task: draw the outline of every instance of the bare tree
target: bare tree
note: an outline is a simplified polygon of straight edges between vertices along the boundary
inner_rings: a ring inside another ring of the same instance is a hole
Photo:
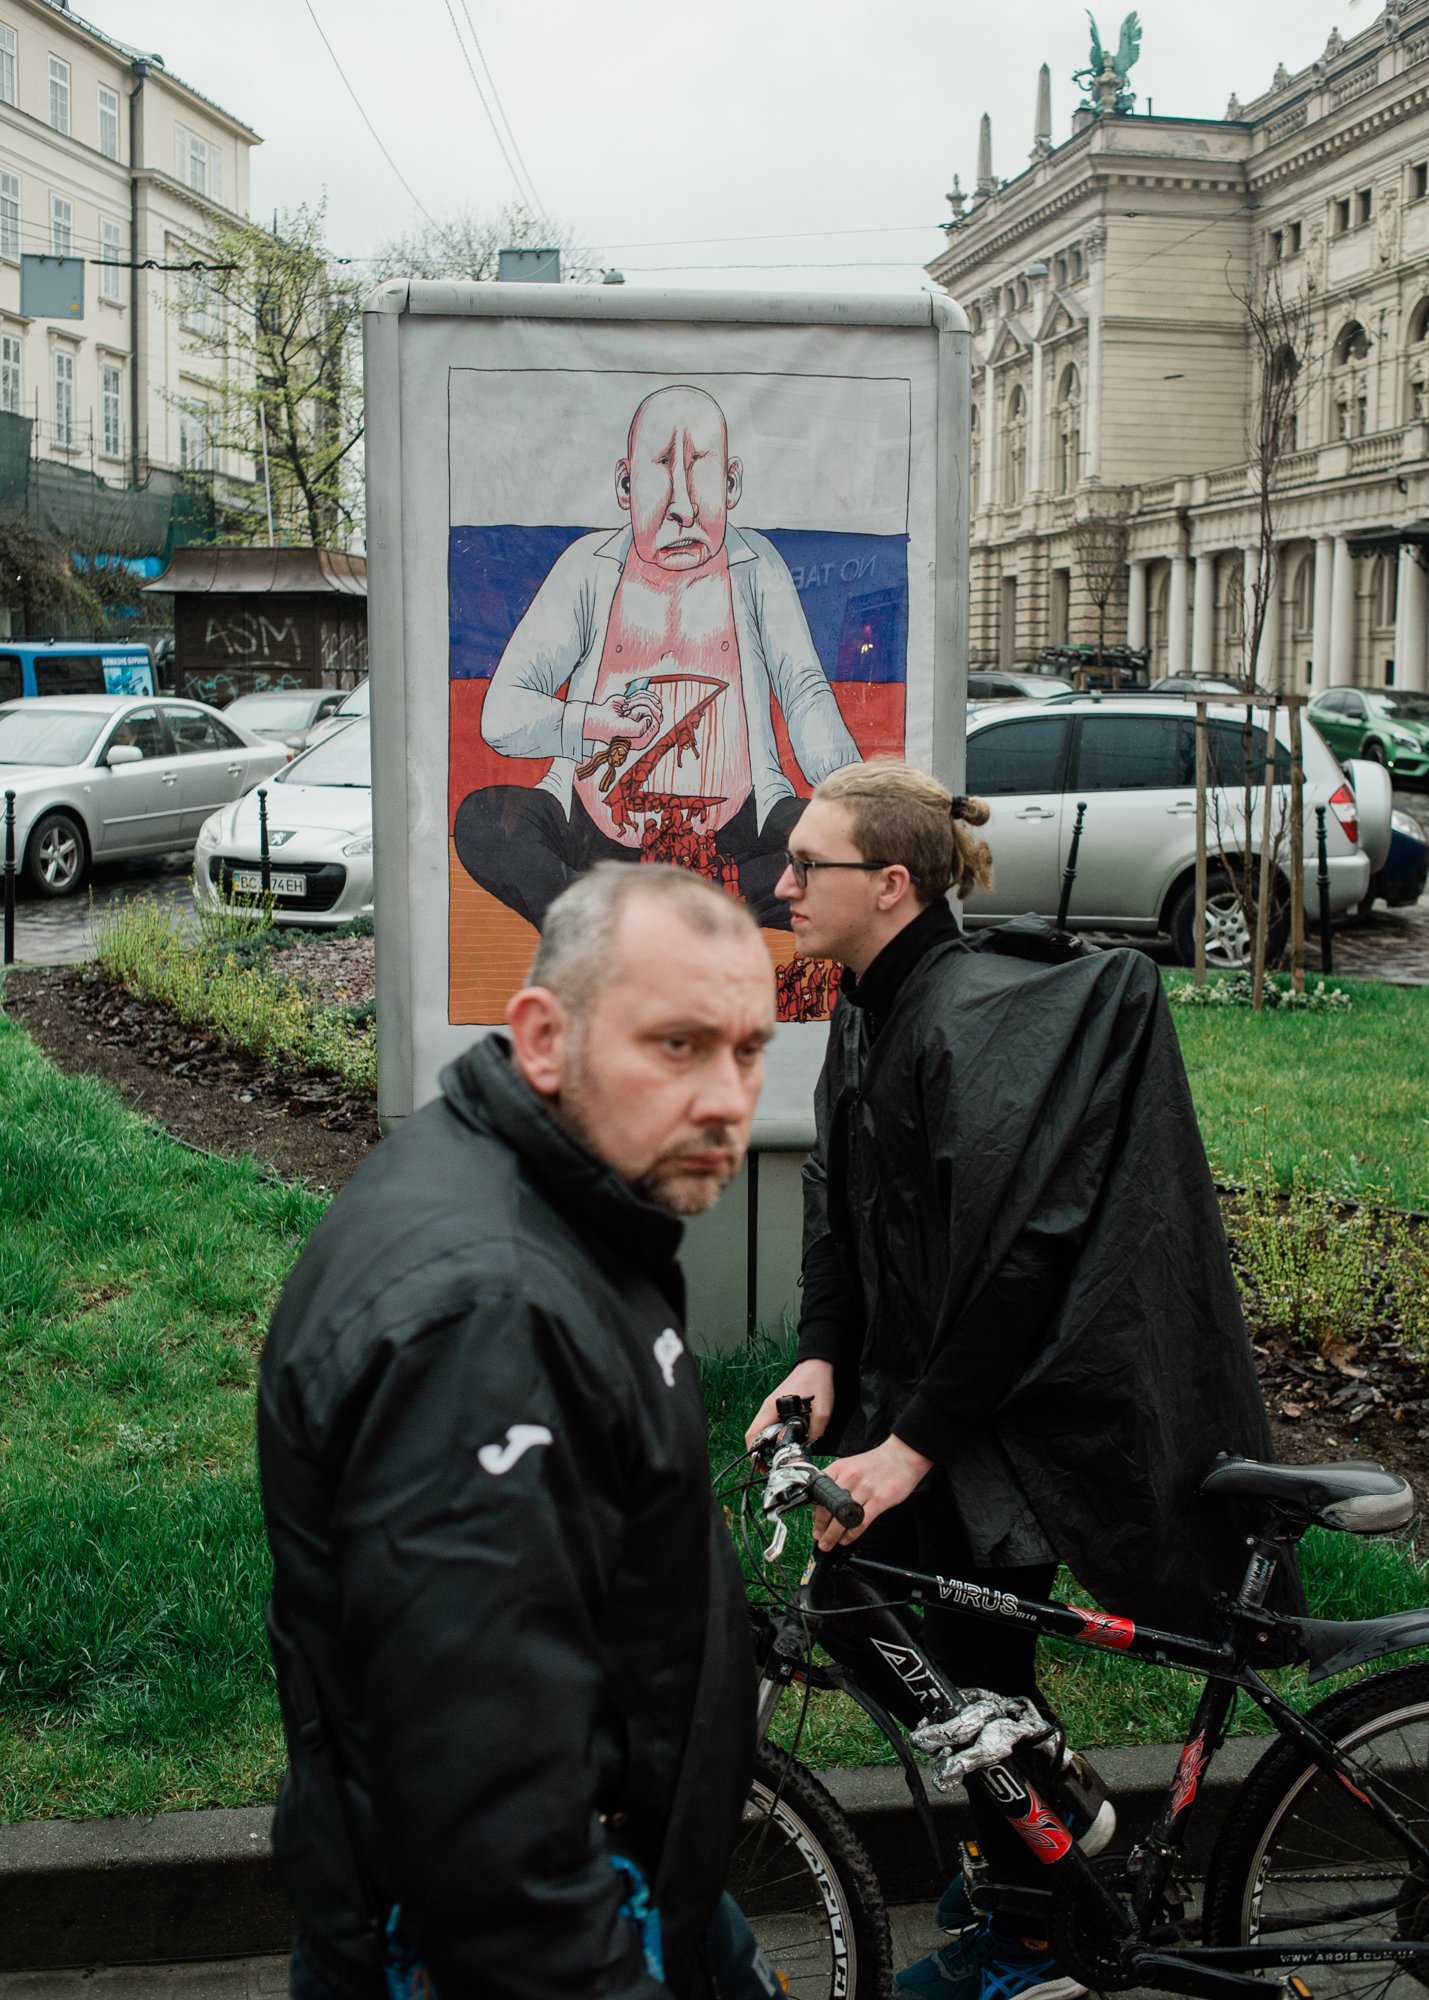
[[[1102,666],[1109,606],[1124,586],[1131,529],[1131,499],[1126,489],[1109,487],[1087,492],[1079,501],[1079,516],[1072,529],[1073,548],[1081,580],[1097,612],[1097,666]]]
[[[511,203],[493,215],[481,215],[467,208],[445,220],[423,225],[382,245],[371,262],[376,281],[399,278],[494,280],[498,274],[498,253],[503,248],[540,247],[560,250],[562,275],[565,281],[590,282],[600,275],[590,250],[578,242],[572,228],[538,216],[520,203]]]
[[[1242,605],[1242,678],[1248,690],[1253,683],[1273,591],[1276,587],[1276,517],[1277,481],[1283,459],[1297,449],[1300,418],[1312,372],[1314,325],[1308,294],[1289,297],[1285,292],[1280,264],[1272,262],[1254,289],[1241,290],[1228,278],[1228,287],[1246,314],[1252,374],[1246,433],[1246,450],[1256,507],[1257,527],[1251,588]]]

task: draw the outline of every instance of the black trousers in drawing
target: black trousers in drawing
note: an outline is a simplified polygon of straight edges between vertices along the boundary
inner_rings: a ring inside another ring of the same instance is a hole
[[[554,794],[529,787],[493,786],[470,792],[458,809],[453,833],[458,857],[475,882],[539,928],[550,903],[577,877],[601,861],[637,862],[639,853],[604,834],[575,795],[568,814]],[[752,794],[715,836],[715,851],[735,864],[741,896],[762,928],[789,928],[788,907],[776,897],[773,890],[784,868],[784,850],[807,801],[792,796],[777,801],[760,827]]]

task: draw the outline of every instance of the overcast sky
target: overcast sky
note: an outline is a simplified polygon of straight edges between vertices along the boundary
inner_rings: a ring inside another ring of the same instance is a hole
[[[730,0],[691,9],[581,0],[161,0],[76,0],[75,9],[114,37],[161,53],[170,68],[260,131],[265,143],[253,154],[252,211],[259,217],[327,192],[333,251],[358,258],[429,213],[495,210],[518,192],[465,63],[492,95],[467,29],[469,16],[510,127],[506,149],[545,213],[573,227],[603,265],[619,266],[632,283],[904,290],[922,283],[919,267],[940,250],[952,173],[973,184],[979,115],[992,113],[995,173],[1010,179],[1028,162],[1039,63],[1051,65],[1054,140],[1067,138],[1076,94],[1069,75],[1088,61],[1086,13],[1068,0]],[[1380,0],[1144,0],[1142,56],[1132,76],[1140,110],[1219,118],[1233,90],[1245,101],[1267,88],[1278,60],[1296,71],[1319,54],[1333,26],[1352,37],[1377,18]],[[1097,0],[1102,32],[1115,43],[1126,0]],[[388,164],[334,67],[334,54],[396,167]]]

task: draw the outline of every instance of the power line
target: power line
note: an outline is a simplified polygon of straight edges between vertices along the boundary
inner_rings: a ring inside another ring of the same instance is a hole
[[[384,144],[347,76],[318,18],[312,0],[304,0],[307,10],[341,80],[385,160],[417,208],[434,228],[439,226],[409,184]]]
[[[444,0],[446,11],[480,104],[494,138],[515,184],[519,198],[524,203],[531,203],[538,211],[540,206],[533,189],[524,186],[484,93],[470,54],[463,40],[451,0]]]
[[[542,219],[547,219],[541,201],[499,94],[493,73],[482,49],[467,0],[461,0],[462,11],[474,46],[490,86],[492,97],[502,120],[535,202],[535,206]]]

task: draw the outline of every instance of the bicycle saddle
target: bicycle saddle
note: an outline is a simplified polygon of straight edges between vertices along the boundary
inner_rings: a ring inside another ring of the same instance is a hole
[[[1210,1496],[1263,1501],[1289,1515],[1330,1528],[1361,1534],[1379,1533],[1405,1525],[1414,1511],[1414,1495],[1409,1483],[1370,1460],[1301,1465],[1269,1464],[1222,1453],[1201,1483],[1200,1492]]]

